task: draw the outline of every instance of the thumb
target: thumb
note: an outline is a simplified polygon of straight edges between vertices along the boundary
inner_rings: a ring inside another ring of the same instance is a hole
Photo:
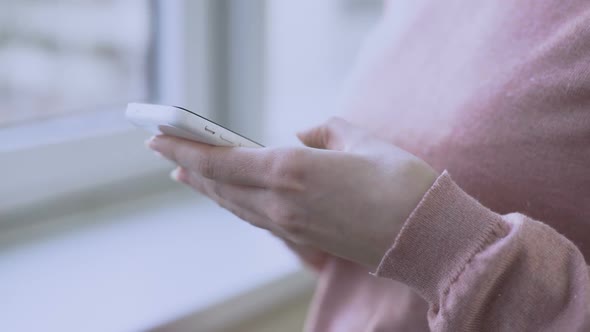
[[[298,133],[297,136],[302,143],[306,146],[319,149],[338,150],[342,151],[347,149],[350,144],[358,138],[360,134],[360,130],[348,122],[340,118],[334,117],[323,124],[305,131]]]

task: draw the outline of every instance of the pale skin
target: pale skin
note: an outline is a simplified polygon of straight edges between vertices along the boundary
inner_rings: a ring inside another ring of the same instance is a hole
[[[363,265],[372,270],[376,269],[385,252],[392,246],[405,221],[439,175],[427,164],[415,156],[386,142],[339,118],[335,118],[319,126],[297,135],[306,147],[272,148],[237,148],[215,147],[168,136],[155,136],[147,142],[149,147],[179,166],[171,175],[175,180],[185,184],[204,194],[246,222],[269,231],[282,238],[311,264],[320,269],[328,254],[338,256]]]

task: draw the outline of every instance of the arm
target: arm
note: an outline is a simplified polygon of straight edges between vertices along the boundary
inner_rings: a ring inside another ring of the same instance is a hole
[[[440,176],[415,156],[373,137],[341,120],[334,120],[299,136],[311,148],[251,149],[219,148],[169,137],[157,137],[149,145],[181,166],[174,178],[204,193],[244,220],[301,246],[314,248],[365,266],[375,271],[377,276],[401,281],[415,290],[430,303],[429,320],[433,330],[575,330],[585,328],[590,315],[588,311],[590,282],[585,261],[575,246],[548,226],[516,214],[501,216],[487,209],[465,193],[444,173]]]
[[[459,188],[452,180],[445,172],[437,180],[407,221],[391,249],[387,252],[377,270],[375,275],[400,281],[410,286],[429,302],[430,308],[428,318],[432,330],[459,331],[467,330],[482,331],[585,331],[589,329],[590,309],[590,281],[586,264],[582,255],[574,244],[548,226],[520,214],[499,215],[485,208]]]

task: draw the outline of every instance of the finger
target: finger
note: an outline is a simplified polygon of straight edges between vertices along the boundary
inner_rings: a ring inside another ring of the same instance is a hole
[[[268,185],[268,179],[267,174],[272,160],[269,153],[263,149],[218,147],[169,136],[161,135],[153,138],[149,141],[148,146],[187,170],[200,174],[204,177],[218,181],[244,185],[264,187]]]
[[[170,174],[170,178],[175,181],[190,186],[194,189],[203,194],[205,194],[204,190],[204,186],[200,183],[196,183],[192,185],[189,180],[189,176],[190,172],[184,168],[177,166]]]
[[[365,133],[359,128],[340,118],[332,118],[323,124],[305,131],[298,133],[297,135],[301,142],[305,145],[313,148],[346,151],[351,145],[359,140]]]
[[[192,185],[197,182],[201,182],[204,188],[206,195],[213,198],[217,201],[229,202],[233,206],[239,207],[240,210],[245,210],[259,217],[259,219],[271,222],[266,216],[265,209],[268,204],[269,197],[267,192],[263,189],[255,187],[250,187],[216,182],[212,180],[200,177],[198,174],[192,173],[189,176],[189,181]]]
[[[265,216],[264,209],[266,198],[264,189],[221,183],[217,183],[212,180],[204,178],[198,174],[186,170],[182,168],[179,168],[173,172],[173,178],[178,181],[186,184],[212,199],[222,207],[228,210],[241,219],[247,221],[255,226],[276,232],[281,232],[270,219]]]
[[[207,182],[213,181],[212,180],[206,179],[179,167],[170,175],[174,180],[181,182],[187,185],[213,200],[219,205],[245,221],[258,225],[266,224],[264,218],[254,212],[244,208],[240,207],[236,204],[223,198],[217,194]]]

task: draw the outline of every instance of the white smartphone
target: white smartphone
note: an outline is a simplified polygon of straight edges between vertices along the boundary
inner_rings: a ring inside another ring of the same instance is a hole
[[[238,147],[247,147],[258,148],[264,146],[256,142],[222,126],[194,112],[181,107],[175,106],[160,105],[139,103],[129,103],[127,107],[126,114],[127,119],[137,126],[155,134],[164,134],[184,138],[190,140],[217,146]]]

